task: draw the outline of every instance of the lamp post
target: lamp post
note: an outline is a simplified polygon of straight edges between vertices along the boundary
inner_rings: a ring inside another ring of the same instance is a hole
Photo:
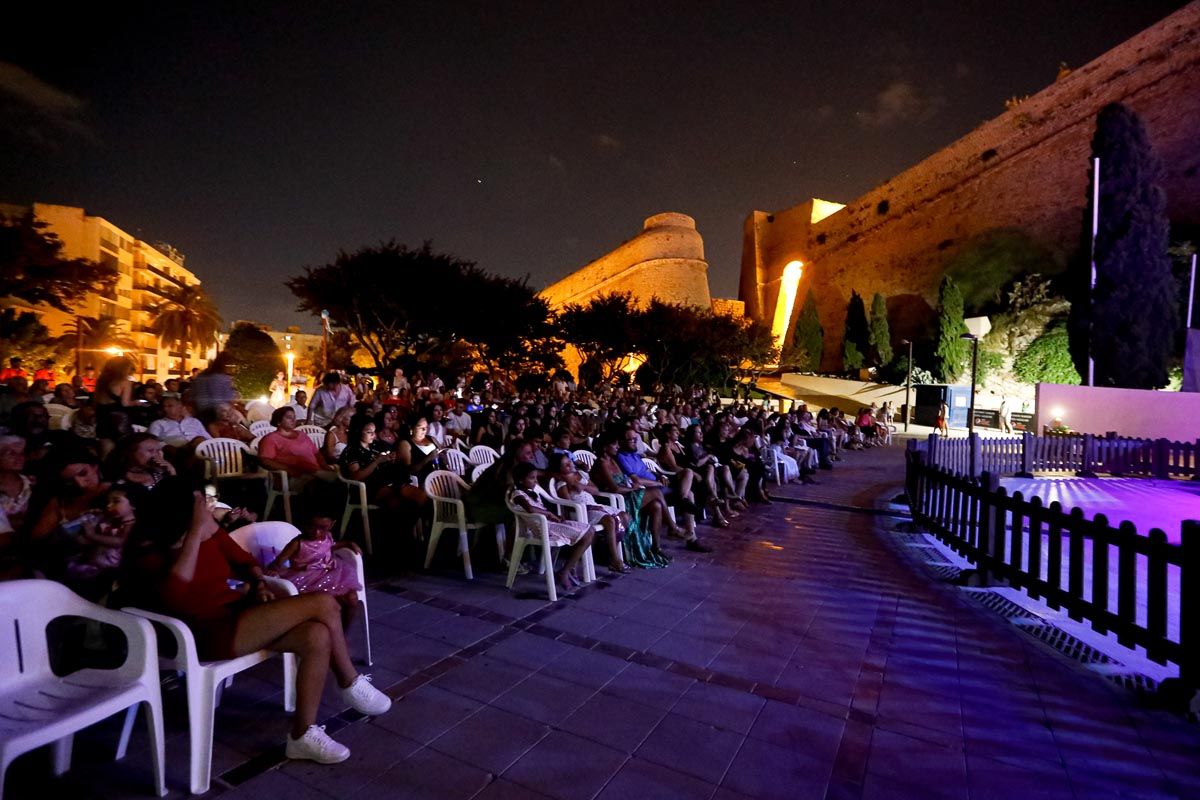
[[[327,341],[328,337],[330,312],[327,310],[322,310],[320,315],[322,320],[322,378],[328,371],[328,345]]]
[[[910,401],[911,383],[913,367],[913,344],[911,340],[903,340],[900,344],[908,346],[908,355],[907,372],[905,388],[904,421],[904,431],[907,433],[909,429],[909,421],[911,414]]]
[[[970,333],[963,333],[959,337],[964,340],[969,340],[972,344],[972,357],[970,403],[968,414],[968,434],[970,442],[970,463],[969,474],[971,479],[975,479],[975,469],[977,441],[975,435],[974,426],[975,420],[974,416],[976,393],[978,358],[978,337]]]

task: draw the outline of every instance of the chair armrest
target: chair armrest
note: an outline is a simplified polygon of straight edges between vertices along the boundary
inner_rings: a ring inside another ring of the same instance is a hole
[[[191,671],[199,668],[198,653],[193,633],[187,625],[180,620],[170,616],[132,607],[125,607],[122,611],[129,614],[149,620],[167,631],[174,639],[176,646],[176,656],[165,660],[169,661],[187,671]]]
[[[274,576],[264,575],[263,580],[273,591],[276,596],[293,596],[299,594],[298,590],[292,582],[285,579]]]
[[[284,493],[289,493],[289,480],[287,470],[271,470],[267,472],[268,478],[273,488],[276,485],[274,481],[278,480],[279,490]]]
[[[347,478],[339,471],[337,474],[339,481],[347,486],[347,491],[352,492],[357,491],[359,498],[359,503],[365,507],[368,503],[368,496],[365,482],[355,480]]]
[[[595,496],[601,504],[610,506],[616,510],[623,513],[627,510],[626,507],[625,498],[621,495],[616,493],[598,492]]]
[[[150,622],[128,613],[99,606],[90,606],[82,616],[118,628],[125,635],[127,643],[127,652],[125,660],[112,671],[123,679],[135,679],[145,674],[157,674],[157,640],[155,632]]]

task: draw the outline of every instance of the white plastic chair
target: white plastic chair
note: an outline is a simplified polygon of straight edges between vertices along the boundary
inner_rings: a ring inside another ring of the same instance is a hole
[[[476,445],[469,450],[468,458],[473,464],[480,465],[490,465],[500,458],[500,454],[492,448],[485,445]]]
[[[581,449],[572,452],[571,457],[577,466],[586,471],[590,472],[595,463],[596,457],[595,453],[588,450]]]
[[[491,466],[491,464],[480,464],[472,467],[471,472],[471,484],[475,483],[483,473],[487,471]]]
[[[775,447],[769,445],[760,448],[760,452],[763,464],[767,477],[772,480],[778,485],[785,483],[784,477],[784,467],[779,459],[779,455]]]
[[[235,675],[271,658],[282,655],[284,674],[284,710],[294,713],[296,698],[296,659],[293,653],[281,654],[265,650],[224,661],[200,661],[192,632],[182,621],[169,616],[134,608],[125,608],[127,612],[158,624],[174,639],[175,656],[159,656],[159,668],[184,672],[186,676],[190,752],[189,785],[191,794],[202,794],[210,789],[215,709],[219,703],[221,690]],[[132,729],[132,713],[126,717],[118,752],[123,752]],[[266,581],[281,594],[287,593],[288,582],[267,576]]]
[[[373,550],[370,523],[370,512],[379,509],[378,505],[369,503],[366,483],[346,478],[339,470],[338,475],[339,481],[347,486],[347,498],[342,518],[339,527],[339,536],[345,536],[350,521],[354,512],[358,511],[361,515],[364,537],[364,548],[367,554],[373,554]]]
[[[238,440],[229,438],[214,438],[201,442],[196,448],[196,455],[207,462],[206,467],[207,477],[216,479],[231,478],[253,478],[261,480],[264,476],[262,472],[246,472],[244,466],[244,456],[251,451],[247,444]]]
[[[320,452],[324,448],[326,436],[326,432],[308,431],[306,434]]]
[[[456,448],[443,451],[442,456],[450,471],[453,471],[461,477],[465,476],[467,472],[468,459],[464,453]]]
[[[260,443],[263,437],[261,436],[257,436],[248,443],[247,446],[252,454],[257,455]]]
[[[300,535],[300,531],[290,523],[274,521],[256,523],[239,528],[231,533],[230,537],[259,562],[260,566],[267,567],[293,539]],[[353,564],[360,587],[357,596],[363,610],[363,620],[366,650],[366,664],[372,665],[371,643],[366,591],[366,582],[362,556],[346,548],[337,548],[333,550],[333,557]],[[280,578],[280,582],[288,595],[298,595],[298,590],[290,581]]]
[[[55,774],[63,774],[70,766],[74,733],[129,708],[126,724],[130,731],[139,705],[145,704],[156,795],[166,795],[163,717],[155,633],[149,622],[87,602],[59,583],[47,580],[23,580],[0,583],[0,629],[4,643],[0,650],[0,799],[7,769],[16,757],[52,742]],[[65,616],[75,616],[119,627],[127,641],[125,662],[113,669],[84,669],[59,677],[51,670],[46,629],[51,620]],[[115,758],[124,757],[129,737],[122,737]]]
[[[433,524],[430,532],[425,563],[426,570],[430,567],[440,538],[446,529],[455,529],[459,531],[458,552],[462,558],[465,577],[469,580],[474,580],[469,548],[469,533],[486,525],[467,521],[463,499],[469,487],[461,477],[448,470],[435,470],[426,477],[424,490],[434,504]],[[498,542],[503,555],[503,526],[497,526]]]
[[[515,517],[517,526],[512,555],[509,567],[506,587],[511,589],[515,581],[526,547],[540,547],[542,551],[538,571],[544,575],[550,602],[557,602],[557,590],[554,573],[554,558],[549,540],[548,519],[540,514],[526,512],[506,498],[506,504]],[[582,513],[582,520],[587,521],[586,511],[581,505],[550,496],[539,486],[535,490],[544,504],[550,504],[560,509],[560,515],[565,516],[569,513],[573,516],[578,512]],[[581,562],[584,574],[584,582],[595,581],[594,563],[590,547],[584,551]]]
[[[325,433],[327,432],[325,428],[319,425],[306,424],[300,425],[295,429],[299,432],[304,434],[317,433],[321,435],[323,443]]]
[[[264,421],[263,420],[252,422],[249,426],[250,433],[257,437],[261,437],[266,435],[276,429],[269,421]]]
[[[49,417],[49,428],[55,430],[62,430],[69,429],[75,410],[68,406],[56,403],[48,403],[45,407]]]
[[[268,477],[267,486],[267,495],[264,512],[261,518],[265,521],[269,519],[270,513],[278,499],[282,498],[284,510],[284,518],[290,524],[292,520],[291,498],[300,494],[290,488],[288,473],[284,470],[272,470],[266,473]]]

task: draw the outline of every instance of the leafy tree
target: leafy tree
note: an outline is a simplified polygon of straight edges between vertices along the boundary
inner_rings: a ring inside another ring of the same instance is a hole
[[[964,321],[962,296],[953,280],[947,275],[943,279],[939,289],[938,320],[938,330],[936,356],[939,376],[945,383],[952,383],[957,381],[963,370],[968,356],[969,345],[960,336],[968,332]]]
[[[1029,344],[1015,359],[1013,365],[1013,372],[1020,381],[1027,383],[1052,383],[1076,385],[1081,383],[1081,378],[1073,364],[1069,349],[1069,335],[1065,325],[1060,322],[1053,325]]]
[[[581,372],[588,371],[604,382],[612,381],[625,357],[636,350],[634,323],[637,313],[631,294],[618,292],[593,298],[585,305],[569,303],[558,312],[557,319],[559,333],[566,342],[578,350],[582,359]]]
[[[1034,339],[1042,333],[1053,320],[1066,314],[1070,307],[1065,299],[1054,292],[1051,280],[1039,274],[1029,274],[1015,281],[1002,293],[1006,310],[992,317],[993,326],[986,338],[987,343],[995,347],[1003,348],[1008,355],[1014,356]]]
[[[188,352],[193,349],[202,356],[214,342],[223,321],[211,299],[198,284],[160,289],[163,299],[149,310],[152,317],[151,331],[164,347],[175,345],[183,354],[180,370],[181,377],[188,375]]]
[[[36,219],[31,210],[21,216],[0,217],[0,296],[31,305],[45,304],[61,311],[71,312],[73,306],[91,292],[109,292],[115,285],[117,274],[115,267],[98,264],[85,259],[67,259],[62,254],[62,243],[45,222]]]
[[[816,372],[820,370],[823,352],[824,332],[820,322],[818,309],[814,294],[810,288],[795,327],[792,343],[796,356],[794,361],[802,370]]]
[[[1070,332],[1074,362],[1080,374],[1086,374],[1089,351],[1094,359],[1096,385],[1135,388],[1158,388],[1168,383],[1173,347],[1179,323],[1179,289],[1172,275],[1168,253],[1169,233],[1165,194],[1161,186],[1162,164],[1152,151],[1144,126],[1136,114],[1122,104],[1110,104],[1099,112],[1091,153],[1100,159],[1099,227],[1095,241],[1096,286],[1090,293],[1090,264],[1085,256],[1091,251],[1091,200],[1093,193],[1090,177],[1083,244],[1074,275],[1076,295],[1071,309]]]
[[[64,363],[68,359],[69,347],[64,347],[61,340],[50,336],[49,331],[41,322],[39,317],[36,313],[7,308],[0,311],[0,363],[7,365],[10,358],[19,356],[28,367],[36,368],[46,359],[52,359],[57,364]]]
[[[265,332],[250,323],[240,323],[235,326],[226,342],[223,352],[229,359],[232,367],[234,386],[243,398],[251,398],[268,394],[271,381],[275,378],[276,373],[286,369],[283,356],[273,339]]]
[[[998,289],[1007,286],[1024,275],[1034,273],[1050,275],[1060,273],[1063,267],[1046,248],[1021,231],[1009,229],[992,229],[978,235],[965,242],[947,262],[945,270],[959,288],[963,298],[965,311],[969,315],[990,313],[1004,309],[1004,296]]]
[[[885,365],[891,362],[894,356],[891,344],[886,300],[881,293],[876,293],[873,298],[871,310],[869,342],[875,353],[877,365]]]
[[[982,341],[979,345],[977,372],[977,379],[980,386],[986,386],[990,378],[1000,372],[1004,365],[1004,357],[1000,352],[984,347]]]
[[[848,303],[843,342],[843,358],[844,368],[848,370],[857,370],[863,366],[870,346],[870,332],[864,302],[861,297],[856,291],[852,291],[851,297]]]

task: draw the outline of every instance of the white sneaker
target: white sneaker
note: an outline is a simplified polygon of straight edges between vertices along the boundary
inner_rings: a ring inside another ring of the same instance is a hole
[[[343,701],[356,711],[369,716],[378,716],[388,711],[392,704],[392,700],[372,685],[370,676],[359,674],[351,685],[341,690]]]
[[[289,734],[286,744],[285,753],[287,758],[292,759],[310,760],[323,764],[333,764],[342,762],[350,757],[350,749],[330,738],[325,732],[325,726],[311,725],[300,739],[293,739]]]

